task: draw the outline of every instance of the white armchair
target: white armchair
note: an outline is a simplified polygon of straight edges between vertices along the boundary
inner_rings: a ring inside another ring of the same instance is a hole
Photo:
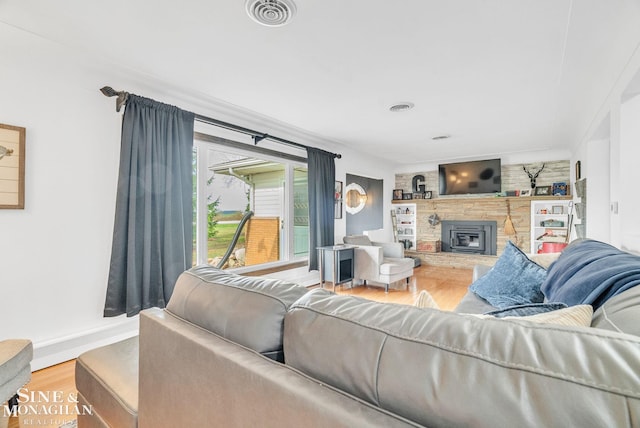
[[[405,279],[408,285],[410,277],[413,275],[414,260],[410,258],[404,258],[404,246],[400,243],[382,242],[370,241],[369,237],[364,235],[350,235],[343,238],[343,243],[357,246],[354,251],[354,279],[363,279],[365,286],[368,281],[385,284],[385,292],[388,292],[390,284],[401,279]]]

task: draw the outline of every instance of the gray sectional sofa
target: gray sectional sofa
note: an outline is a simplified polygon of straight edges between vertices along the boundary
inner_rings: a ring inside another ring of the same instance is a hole
[[[640,427],[640,336],[622,331],[628,320],[639,324],[640,287],[632,288],[610,299],[595,312],[592,327],[571,327],[492,318],[485,319],[465,314],[369,301],[351,296],[341,296],[322,289],[311,290],[281,281],[232,275],[207,266],[188,270],[179,279],[167,308],[142,312],[139,337],[90,351],[77,358],[76,379],[81,404],[91,405],[93,413],[79,416],[79,427],[450,427],[568,427]]]

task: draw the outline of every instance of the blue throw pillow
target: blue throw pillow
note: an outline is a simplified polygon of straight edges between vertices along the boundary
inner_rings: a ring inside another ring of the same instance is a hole
[[[545,297],[539,288],[546,278],[546,270],[529,259],[522,251],[509,241],[503,253],[492,268],[470,286],[470,290],[487,301],[496,308],[501,309],[512,306],[534,303],[542,303]]]

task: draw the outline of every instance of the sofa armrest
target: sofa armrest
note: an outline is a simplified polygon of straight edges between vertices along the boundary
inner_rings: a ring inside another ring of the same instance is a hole
[[[481,277],[487,273],[492,267],[493,266],[479,265],[475,265],[473,268],[472,282],[474,282]]]
[[[11,339],[0,341],[0,403],[12,397],[18,389],[25,385],[31,379],[31,363],[33,356],[33,346],[31,341],[26,339]]]
[[[399,258],[404,258],[404,247],[401,243],[397,242],[372,242],[372,245],[382,247],[383,251],[384,257]]]
[[[380,270],[380,266],[383,262],[384,256],[382,247],[378,246],[359,246],[354,249],[354,279],[375,280],[378,278]]]

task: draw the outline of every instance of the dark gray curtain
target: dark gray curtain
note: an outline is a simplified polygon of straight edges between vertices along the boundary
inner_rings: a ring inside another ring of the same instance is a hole
[[[177,277],[192,265],[192,157],[194,114],[168,105],[134,95],[129,95],[123,119],[120,162],[113,241],[104,316],[116,316],[122,314],[132,316],[149,307],[164,307],[171,296]]]
[[[334,155],[319,149],[307,148],[308,170],[309,216],[309,240],[310,244],[309,263],[309,270],[318,270],[318,264],[317,247],[334,245],[335,179],[335,168]]]

